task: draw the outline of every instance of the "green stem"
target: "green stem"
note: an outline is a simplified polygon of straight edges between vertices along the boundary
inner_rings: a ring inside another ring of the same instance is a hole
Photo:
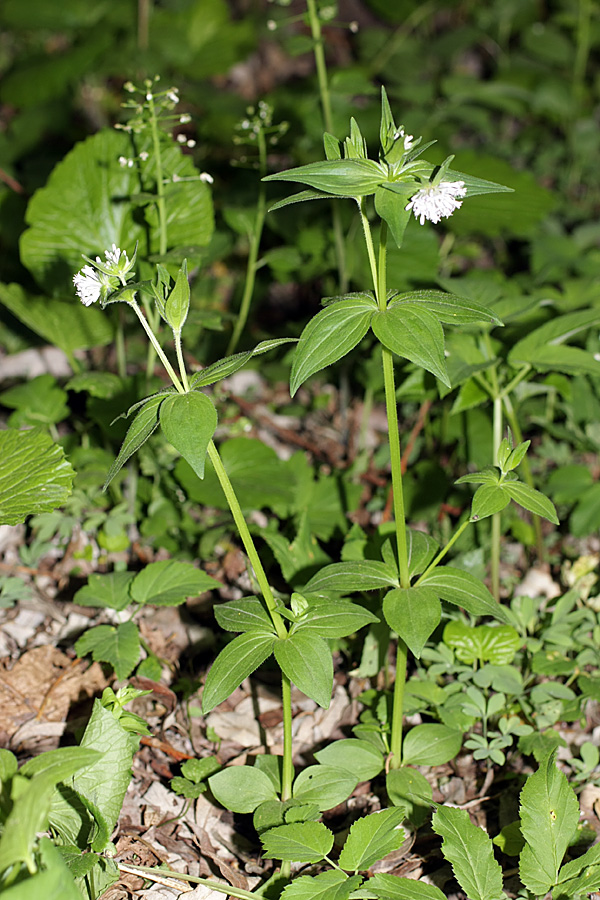
[[[281,800],[284,801],[291,799],[292,795],[292,788],[294,777],[294,770],[292,756],[292,718],[291,695],[291,685],[289,677],[282,671],[282,696],[283,718],[283,760]]]
[[[228,503],[241,539],[253,569],[267,609],[278,637],[282,639],[286,639],[288,633],[282,618],[277,610],[274,596],[251,535],[243,515],[239,502],[213,440],[208,443],[208,453]]]
[[[503,399],[504,410],[516,443],[522,443],[523,437],[517,417],[512,402],[507,394]],[[546,558],[546,549],[544,545],[540,517],[536,515],[532,515],[532,521],[535,534],[537,555],[540,562],[544,562]],[[528,457],[526,455],[521,463],[524,478],[529,487],[535,488],[534,480]]]
[[[403,713],[403,704],[407,671],[407,645],[399,636],[398,640],[396,660],[396,672],[394,686],[392,717],[392,727],[390,739],[390,768],[395,769],[401,767],[402,755],[402,735]]]
[[[175,331],[174,329],[173,333],[179,370],[183,387],[186,392],[190,392],[189,383],[185,366],[185,362],[183,357],[181,337],[181,330]]]
[[[163,257],[167,250],[167,224],[164,179],[159,129],[153,95],[151,89],[148,89],[147,98],[150,111],[151,134],[152,138],[154,154],[154,160],[156,171],[156,193],[157,197],[156,202],[159,224],[159,255]]]
[[[138,19],[137,38],[138,50],[147,50],[149,42],[149,24],[151,0],[138,0]]]
[[[243,900],[256,900],[258,894],[228,885],[222,884],[213,880],[198,877],[180,873],[170,870],[139,866],[128,863],[118,863],[119,869],[125,873],[164,877],[193,884],[204,885],[214,891]]]
[[[180,382],[178,377],[161,347],[155,335],[135,300],[133,300],[128,303],[135,311],[155,351],[165,368],[178,392],[186,393]]]
[[[257,267],[258,257],[266,212],[266,190],[261,180],[253,230],[250,241],[249,253],[247,263],[244,290],[236,323],[227,350],[227,355],[234,353],[247,320],[254,290]],[[266,174],[266,140],[261,128],[258,132],[259,166],[261,178]]]
[[[492,589],[492,593],[497,603],[500,599],[500,556],[501,534],[501,513],[493,513],[491,527],[491,552],[490,569]],[[503,422],[502,409],[502,401],[499,394],[494,398],[493,411],[493,455],[494,463],[497,459],[498,452],[502,437],[502,426]]]
[[[465,530],[473,521],[468,517],[459,527],[443,549],[438,554],[425,571],[419,578],[414,586],[418,586],[429,573],[431,571],[436,568],[451,548],[460,537]]]
[[[115,346],[117,361],[117,370],[119,375],[123,380],[126,376],[126,357],[125,350],[124,327],[124,316],[125,310],[122,304],[118,304],[118,318],[115,339]]]
[[[321,25],[315,0],[306,0],[309,19],[313,41],[313,49],[317,74],[323,119],[326,131],[330,133],[334,132],[326,63]],[[339,206],[333,200],[331,204],[333,229],[340,290],[343,294],[347,289],[348,281],[346,273],[345,256],[345,245]]]

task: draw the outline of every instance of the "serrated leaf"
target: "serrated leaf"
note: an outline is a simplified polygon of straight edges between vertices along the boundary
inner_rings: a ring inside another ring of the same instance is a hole
[[[165,398],[160,407],[159,415],[161,428],[166,438],[192,468],[199,478],[203,479],[208,444],[212,438],[217,425],[217,414],[213,403],[205,394],[192,391],[183,394],[175,394]]]
[[[502,869],[494,857],[491,839],[482,829],[472,823],[467,811],[446,807],[439,807],[433,816],[432,829],[443,838],[442,851],[445,858],[451,863],[454,874],[469,900],[499,900],[506,896],[502,889]]]
[[[122,611],[130,604],[132,599],[129,590],[130,584],[135,576],[134,572],[114,572],[103,574],[92,573],[88,578],[88,583],[77,591],[73,598],[73,602],[82,606],[108,608],[118,611]]]
[[[283,900],[348,900],[349,896],[362,884],[362,878],[358,876],[348,876],[337,870],[329,870],[315,876],[301,876],[296,878],[285,887],[281,896]]]
[[[110,469],[103,487],[104,491],[122,467],[129,459],[145,442],[158,427],[158,418],[160,405],[166,396],[161,394],[146,401],[135,417],[128,430],[117,457]]]
[[[306,822],[279,826],[268,831],[261,836],[264,857],[288,861],[315,863],[323,859],[332,850],[334,838],[333,834],[323,823],[315,822]]]
[[[136,575],[130,587],[130,594],[133,601],[144,605],[149,604],[156,606],[170,606],[182,604],[188,597],[196,597],[205,591],[220,587],[220,583],[202,570],[189,563],[182,562],[175,560],[162,560],[149,564]]]
[[[325,640],[311,630],[304,630],[300,627],[286,639],[276,639],[274,645],[274,654],[279,665],[288,678],[305,694],[326,709],[330,706],[333,683],[333,665],[331,651]]]
[[[251,813],[263,802],[277,799],[277,795],[271,779],[257,767],[245,766],[229,766],[211,776],[208,780],[210,789],[217,801],[227,809],[239,813]]]
[[[378,900],[446,900],[445,894],[438,888],[423,881],[386,874],[376,873],[368,882],[368,887]]]
[[[489,615],[505,623],[509,623],[509,615],[504,607],[497,602],[484,584],[471,573],[449,566],[442,566],[434,569],[418,582],[423,585],[434,589],[442,600],[458,605],[471,614],[477,616]]]
[[[441,616],[441,604],[436,591],[429,587],[395,588],[387,593],[383,603],[383,613],[388,624],[406,644],[415,657],[419,658],[425,644],[439,623]]]
[[[118,679],[122,680],[128,677],[139,660],[140,650],[139,632],[134,622],[128,621],[116,626],[100,625],[86,631],[75,643],[75,650],[81,658],[91,652],[94,661],[108,662],[113,668]]]
[[[379,620],[374,614],[357,604],[346,601],[341,600],[337,601],[313,602],[306,615],[302,620],[302,629],[316,631],[322,638],[338,638],[345,637],[354,633],[367,624],[379,622]]]
[[[378,185],[386,178],[381,167],[375,161],[359,159],[336,159],[316,162],[303,166],[266,176],[262,181],[289,181],[305,184],[315,189],[341,197],[356,198],[374,193]]]
[[[374,299],[368,294],[360,293],[339,300],[318,313],[309,322],[303,331],[295,351],[290,380],[290,392],[293,397],[300,385],[312,375],[339,360],[353,349],[367,333],[373,315],[377,307]]]
[[[215,606],[213,611],[218,624],[225,630],[235,632],[247,632],[256,631],[264,633],[274,634],[274,626],[261,601],[255,598],[244,598]]]
[[[423,290],[393,295],[388,305],[390,309],[399,304],[402,305],[406,303],[414,304],[431,312],[442,322],[448,324],[468,324],[480,322],[488,322],[498,325],[503,324],[494,311],[468,298],[460,297],[453,294],[435,290]]]
[[[357,872],[368,870],[370,866],[401,846],[405,838],[404,832],[398,828],[405,816],[405,809],[391,808],[365,816],[353,823],[339,857],[338,863],[341,868],[347,871]]]
[[[527,779],[520,796],[521,831],[526,844],[521,853],[519,868],[522,883],[536,895],[544,895],[556,884],[561,863],[579,821],[579,803],[565,776],[555,765],[556,751],[552,751],[541,761],[538,770]]]
[[[331,809],[348,798],[354,790],[358,782],[356,775],[340,768],[328,765],[313,765],[302,770],[294,782],[293,793],[294,798],[299,799],[304,803],[315,803],[320,810]]]
[[[202,697],[202,708],[205,715],[222,702],[253,672],[271,655],[275,638],[271,635],[258,634],[252,633],[239,635],[225,647],[217,657],[207,676]]]
[[[510,496],[505,489],[505,485],[484,484],[475,492],[472,503],[471,513],[473,518],[481,519],[493,515],[502,511],[510,502]]]
[[[446,367],[444,353],[444,336],[441,324],[432,313],[416,304],[403,303],[392,306],[384,311],[377,312],[372,318],[371,326],[376,336],[385,347],[399,356],[407,359],[430,372],[450,388],[451,386]]]
[[[382,753],[368,741],[354,739],[345,739],[332,742],[323,749],[313,754],[320,764],[328,765],[338,768],[346,769],[361,781],[368,781],[377,776],[382,770],[384,766],[384,759]]]
[[[402,754],[402,765],[440,765],[447,762],[457,756],[461,748],[463,735],[459,731],[440,724],[421,724],[412,728],[405,737]]]
[[[8,525],[20,524],[30,515],[48,512],[65,503],[70,493],[75,472],[65,457],[64,452],[45,432],[36,430],[20,431],[9,429],[0,432],[0,523]]]
[[[503,485],[503,488],[510,497],[518,504],[536,515],[544,517],[556,525],[559,525],[559,520],[553,503],[545,495],[526,484],[521,482],[508,482]]]
[[[346,593],[379,589],[391,586],[398,586],[398,574],[385,563],[374,560],[360,560],[355,562],[335,563],[324,567],[314,576],[310,580],[304,588],[305,593],[325,594],[329,591],[336,593]]]

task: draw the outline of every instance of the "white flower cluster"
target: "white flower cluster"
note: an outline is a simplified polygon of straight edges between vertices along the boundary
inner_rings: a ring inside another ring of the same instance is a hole
[[[97,255],[96,262],[85,266],[72,278],[78,297],[85,306],[89,306],[120,286],[126,283],[126,275],[131,271],[136,259],[129,260],[127,253],[119,248],[113,243],[111,249],[105,251],[105,263]]]
[[[78,297],[85,306],[89,306],[100,299],[103,286],[103,282],[101,279],[103,273],[99,273],[94,270],[91,265],[86,265],[73,278],[73,280]]]
[[[467,192],[464,181],[458,181],[452,182],[442,181],[438,184],[431,184],[420,189],[410,200],[405,209],[411,210],[422,226],[426,219],[436,224],[444,217],[450,217],[462,204],[462,199],[466,196]]]
[[[400,126],[394,134],[394,141],[401,139],[403,140],[403,144],[405,151],[411,149],[413,145],[414,137],[413,135],[407,135],[404,130],[404,126]]]

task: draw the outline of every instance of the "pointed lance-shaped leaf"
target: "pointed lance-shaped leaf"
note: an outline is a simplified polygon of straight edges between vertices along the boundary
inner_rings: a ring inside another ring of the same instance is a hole
[[[137,414],[128,430],[118,455],[110,469],[103,487],[104,492],[112,480],[129,458],[140,448],[156,429],[158,425],[159,408],[164,399],[164,395],[160,394],[147,400]]]
[[[313,163],[267,176],[262,181],[292,181],[307,185],[312,188],[334,195],[352,198],[357,198],[375,193],[377,186],[387,178],[381,166],[372,160],[364,159],[333,159]]]
[[[442,328],[438,320],[431,312],[416,305],[407,303],[393,306],[374,315],[371,324],[374,334],[386,348],[420,366],[433,374],[449,387],[451,387],[446,367],[444,353],[444,336]]]

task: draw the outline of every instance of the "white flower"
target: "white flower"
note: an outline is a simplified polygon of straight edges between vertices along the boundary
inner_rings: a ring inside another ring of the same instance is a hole
[[[182,114],[179,118],[179,122],[182,124],[186,124],[190,122],[191,122],[191,115],[187,114]]]
[[[146,151],[141,151],[139,155],[140,160],[144,162],[148,160],[150,154]]]
[[[211,184],[214,182],[214,178],[207,172],[201,172],[199,177],[201,181],[206,183]]]
[[[178,134],[177,137],[177,142],[181,144],[185,143],[187,139],[185,134]]]
[[[190,148],[194,148],[196,145],[196,141],[192,139],[189,139],[186,144],[187,147]]]
[[[179,96],[176,88],[172,88],[171,90],[167,92],[166,96],[171,102],[175,104],[179,103]]]
[[[134,163],[133,159],[122,156],[121,155],[118,159],[119,165],[122,167],[127,167],[132,168],[134,164]]]
[[[419,219],[421,226],[427,220],[437,223],[444,217],[448,217],[462,205],[462,200],[467,192],[464,181],[448,182],[442,181],[438,184],[430,184],[420,189],[410,200],[405,209],[413,211],[415,218]]]
[[[73,277],[73,281],[78,297],[85,306],[89,306],[100,299],[102,287],[99,275],[90,265],[87,265]]]
[[[128,273],[133,266],[134,260],[130,261],[126,252],[117,247],[113,242],[111,249],[105,251],[106,262],[104,264],[98,256],[95,261],[111,275],[119,277]]]

